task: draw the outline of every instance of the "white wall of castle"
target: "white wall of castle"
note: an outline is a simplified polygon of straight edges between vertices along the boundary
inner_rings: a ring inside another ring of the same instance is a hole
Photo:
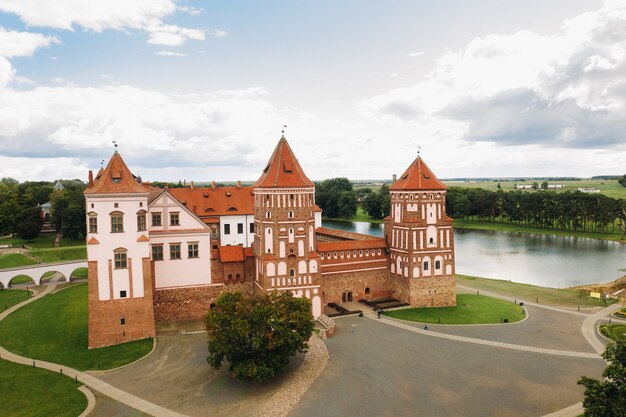
[[[142,236],[147,235],[147,231],[137,231],[137,212],[147,209],[147,194],[130,194],[118,195],[109,194],[105,195],[90,195],[86,197],[87,222],[87,241],[94,237],[100,243],[87,245],[88,261],[98,261],[98,294],[100,300],[108,300],[120,298],[124,290],[128,299],[131,295],[131,273],[132,275],[132,296],[136,298],[143,297],[143,277],[142,258],[150,256],[148,243],[136,241]],[[114,253],[115,249],[125,249],[130,260],[130,268],[116,269],[114,263]],[[123,212],[123,232],[111,233],[111,216],[112,212]],[[96,215],[98,228],[97,233],[90,232],[89,225],[89,217]],[[110,262],[112,273],[110,278],[109,269]]]
[[[245,247],[251,247],[254,241],[254,232],[251,228],[254,224],[254,215],[231,215],[227,216],[220,216],[220,245],[224,246],[233,245],[231,246],[241,245]],[[242,233],[239,234],[238,227],[241,223],[242,227]],[[226,234],[227,225],[229,225],[229,234]]]

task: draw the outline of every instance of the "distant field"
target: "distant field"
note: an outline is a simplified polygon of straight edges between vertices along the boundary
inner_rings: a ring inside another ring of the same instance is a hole
[[[562,181],[548,181],[549,184],[563,184],[565,188],[559,189],[548,189],[551,191],[561,192],[570,191],[575,191],[579,188],[596,188],[600,190],[602,194],[614,198],[626,199],[626,187],[622,187],[616,180],[602,180],[582,179],[584,180]],[[507,191],[514,191],[514,184],[522,184],[531,185],[536,181],[540,186],[543,180],[530,180],[526,181],[476,181],[472,182],[460,181],[444,181],[445,185],[449,187],[479,188],[497,191],[497,185],[500,184],[502,190]],[[523,190],[526,191],[534,191],[532,190]]]

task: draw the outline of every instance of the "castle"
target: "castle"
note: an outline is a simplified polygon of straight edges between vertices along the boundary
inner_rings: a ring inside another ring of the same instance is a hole
[[[284,136],[279,141],[259,179],[253,186],[217,187],[194,187],[164,189],[145,184],[133,175],[116,150],[107,166],[94,177],[90,170],[86,192],[89,313],[89,348],[97,348],[155,336],[155,322],[203,318],[221,292],[235,289],[243,291],[291,291],[296,297],[305,297],[311,301],[313,318],[320,316],[328,304],[393,296],[414,306],[455,306],[454,246],[452,221],[445,213],[446,188],[435,176],[419,156],[390,188],[391,214],[384,221],[385,238],[324,228],[321,224],[321,210],[315,203],[315,184],[306,176]]]

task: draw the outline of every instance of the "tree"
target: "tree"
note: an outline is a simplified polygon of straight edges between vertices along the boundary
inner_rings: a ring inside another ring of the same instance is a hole
[[[539,184],[536,182],[535,181],[532,185],[532,189],[535,190],[539,189]]]
[[[84,210],[80,207],[75,206],[71,206],[65,210],[63,218],[63,225],[61,231],[64,237],[77,240],[78,239],[85,236],[86,231],[85,218],[85,214]]]
[[[585,397],[583,403],[585,410],[584,417],[621,417],[626,416],[626,340],[623,338],[614,343],[609,344],[602,356],[608,364],[603,373],[604,380],[600,381],[592,378],[582,377],[578,382],[579,385],[585,386]]]
[[[365,198],[363,202],[363,207],[369,216],[375,219],[379,219],[383,218],[382,213],[381,201],[381,197],[379,193],[372,192],[368,194]]]
[[[546,190],[547,190],[549,185],[547,181],[543,181],[541,185],[541,189]]]
[[[338,212],[340,217],[348,219],[353,217],[356,213],[357,209],[357,199],[355,193],[352,191],[345,191],[340,194],[337,202],[337,206]]]
[[[382,215],[383,218],[389,215],[390,213],[391,208],[390,197],[390,190],[388,185],[384,184],[383,184],[379,190],[380,200]]]
[[[33,240],[38,236],[42,226],[35,222],[31,221],[25,221],[19,223],[16,227],[16,232],[19,238],[26,240]]]
[[[618,178],[618,183],[622,185],[624,187],[626,187],[626,174],[624,174],[624,175]]]
[[[214,309],[209,310],[205,322],[208,333],[208,362],[216,370],[221,368],[224,360],[229,361],[229,369],[237,378],[259,382],[273,377],[287,366],[291,357],[308,349],[307,342],[311,336],[314,328],[311,313],[311,303],[305,298],[296,298],[289,292],[277,292],[249,295],[238,292],[226,292],[219,295]]]

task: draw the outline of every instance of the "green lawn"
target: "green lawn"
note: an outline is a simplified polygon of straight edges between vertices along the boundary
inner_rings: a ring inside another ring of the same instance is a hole
[[[87,406],[87,400],[84,394],[77,389],[81,384],[68,377],[45,370],[0,360],[0,406],[2,415],[16,417],[46,417],[50,416],[61,417],[74,417],[80,415]]]
[[[24,290],[2,290],[0,293],[0,312],[1,312],[31,297],[32,296],[32,292]]]
[[[142,357],[151,351],[153,343],[152,338],[110,347],[88,350],[87,346],[88,316],[87,284],[79,284],[49,295],[18,310],[0,322],[0,345],[19,355],[63,364],[80,370],[101,369],[110,369],[124,365]]]
[[[56,262],[73,260],[86,259],[87,255],[86,246],[73,246],[71,247],[56,248],[38,249],[34,249],[31,251],[33,255],[41,259],[45,262]]]
[[[30,247],[35,248],[41,249],[46,248],[53,248],[54,246],[55,234],[47,234],[45,235],[41,235],[36,238],[32,240],[24,240],[17,237],[7,238],[0,238],[0,244],[6,244],[10,243],[15,246],[19,246],[23,244]],[[60,242],[60,246],[76,246],[85,245],[85,240],[81,239],[75,240],[67,238],[62,238]]]
[[[71,277],[74,278],[87,278],[88,276],[88,269],[86,268],[78,268],[73,272]]]
[[[11,253],[9,254],[0,255],[0,268],[6,268],[26,266],[38,263],[24,255],[17,253]]]
[[[553,229],[539,228],[514,224],[510,224],[478,221],[470,220],[463,220],[456,219],[454,222],[454,227],[460,229],[471,229],[490,230],[510,232],[519,232],[545,234],[554,235],[579,237],[600,239],[618,241],[626,241],[626,235],[619,233],[589,233],[557,230]]]
[[[622,324],[604,324],[600,326],[600,332],[607,337],[615,341],[619,338],[626,338],[626,325]]]
[[[613,314],[616,316],[622,318],[626,318],[626,308],[623,308]]]
[[[542,287],[526,284],[512,282],[503,280],[491,279],[468,276],[456,274],[457,283],[481,290],[484,290],[515,298],[522,301],[529,301],[534,302],[538,299],[539,303],[561,307],[605,307],[604,301],[589,299],[586,293],[577,290],[569,289],[558,289]],[[612,304],[616,300],[610,300]]]
[[[411,321],[426,323],[455,324],[476,324],[501,323],[503,319],[507,319],[510,323],[522,320],[526,316],[523,308],[513,303],[489,297],[470,294],[457,294],[457,307],[431,307],[404,309],[386,312],[385,314],[391,317]]]
[[[19,284],[32,283],[34,284],[34,279],[29,276],[25,275],[17,275],[11,280],[10,284],[11,286]]]

